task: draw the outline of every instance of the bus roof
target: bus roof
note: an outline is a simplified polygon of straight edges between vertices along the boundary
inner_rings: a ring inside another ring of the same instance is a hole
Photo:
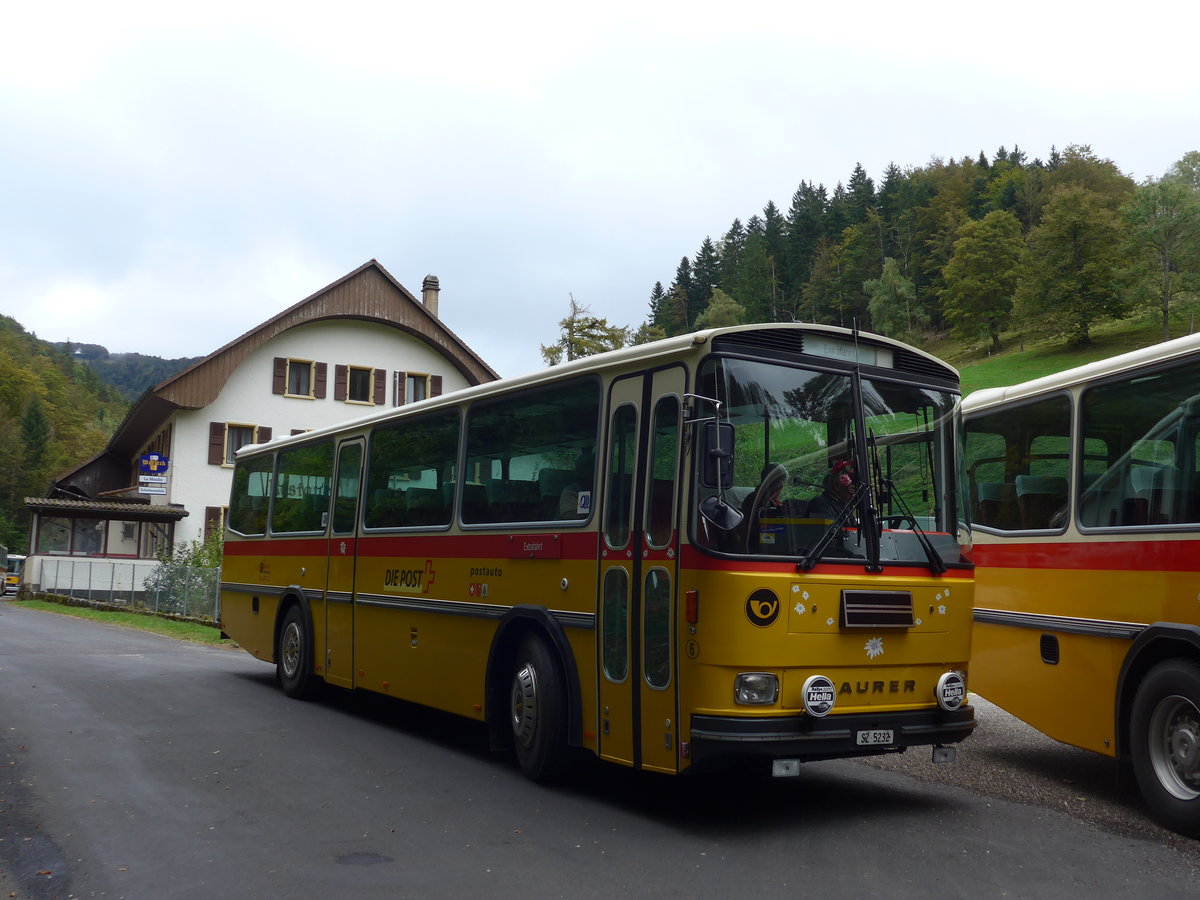
[[[1086,383],[1114,374],[1170,360],[1200,351],[1200,334],[1193,334],[1163,342],[1006,387],[984,388],[971,393],[962,400],[964,412],[1038,395]]]
[[[516,389],[599,371],[629,362],[652,363],[660,359],[680,354],[691,348],[703,346],[724,335],[757,331],[790,330],[824,334],[845,338],[853,334],[849,328],[812,323],[761,323],[709,329],[610,351],[548,367],[528,373],[471,386],[399,407],[367,412],[363,416],[293,435],[282,436],[260,444],[245,445],[235,455],[251,454],[264,447],[299,443],[324,435],[335,434],[420,411],[429,410],[470,399],[482,398]],[[896,339],[868,332],[859,332],[859,338],[890,346],[924,358],[950,375],[957,376],[957,370],[932,354]]]

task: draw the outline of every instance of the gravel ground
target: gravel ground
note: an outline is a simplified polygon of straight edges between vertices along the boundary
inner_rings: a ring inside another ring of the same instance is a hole
[[[1171,847],[1191,862],[1194,870],[1200,876],[1200,841],[1183,837],[1154,823],[1144,807],[1131,768],[1118,764],[1114,759],[1063,744],[1045,736],[978,695],[970,695],[979,724],[974,734],[959,746],[956,761],[943,765],[931,765],[929,753],[923,749],[861,760],[864,765],[900,772],[919,780],[960,787],[980,796],[991,797],[1060,811],[1099,830],[1121,836],[1155,841]]]

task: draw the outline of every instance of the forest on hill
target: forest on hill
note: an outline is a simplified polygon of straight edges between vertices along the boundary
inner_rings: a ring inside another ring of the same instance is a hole
[[[1087,346],[1100,323],[1153,316],[1164,340],[1194,315],[1200,279],[1200,152],[1190,150],[1162,176],[1138,183],[1086,145],[1072,145],[1031,161],[1020,148],[932,162],[920,167],[889,166],[878,185],[859,164],[829,192],[824,185],[801,181],[785,212],[773,201],[744,221],[736,218],[721,237],[705,236],[695,254],[678,261],[673,280],[652,285],[647,319],[638,329],[616,326],[573,302],[559,342],[541,350],[547,363],[706,327],[747,322],[805,321],[861,328],[922,344],[948,334],[985,354],[1001,351],[1006,333],[1052,339],[1067,347]]]
[[[24,551],[28,538],[28,518],[24,504],[25,496],[44,496],[53,479],[101,451],[128,408],[120,393],[68,349],[36,338],[12,318],[0,315],[0,542],[15,552]]]
[[[146,390],[183,371],[203,357],[165,359],[161,357],[136,353],[111,353],[102,345],[60,342],[53,346],[72,353],[76,359],[87,364],[100,378],[104,383],[116,388],[125,399],[131,402],[135,400]]]

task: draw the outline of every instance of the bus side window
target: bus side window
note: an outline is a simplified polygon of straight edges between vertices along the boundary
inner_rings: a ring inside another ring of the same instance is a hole
[[[971,417],[966,425],[967,436],[965,459],[969,482],[973,520],[979,525],[1001,530],[1040,530],[1063,527],[1066,523],[1071,467],[1070,450],[1071,400],[1064,394]]]

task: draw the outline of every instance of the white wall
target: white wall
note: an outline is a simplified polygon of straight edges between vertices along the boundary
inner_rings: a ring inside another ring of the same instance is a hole
[[[167,496],[152,499],[182,505],[190,514],[175,525],[176,544],[203,539],[205,507],[228,504],[232,468],[208,464],[209,423],[216,421],[272,427],[274,437],[286,436],[294,429],[309,429],[341,423],[393,406],[393,371],[406,371],[442,375],[444,394],[468,386],[468,380],[444,357],[424,342],[394,328],[356,320],[340,320],[302,325],[282,333],[252,353],[230,377],[217,399],[203,410],[181,411],[175,415]],[[318,401],[272,394],[273,361],[276,357],[311,360],[327,363],[326,398]],[[334,400],[334,375],[337,364],[386,370],[387,396],[383,407]]]

